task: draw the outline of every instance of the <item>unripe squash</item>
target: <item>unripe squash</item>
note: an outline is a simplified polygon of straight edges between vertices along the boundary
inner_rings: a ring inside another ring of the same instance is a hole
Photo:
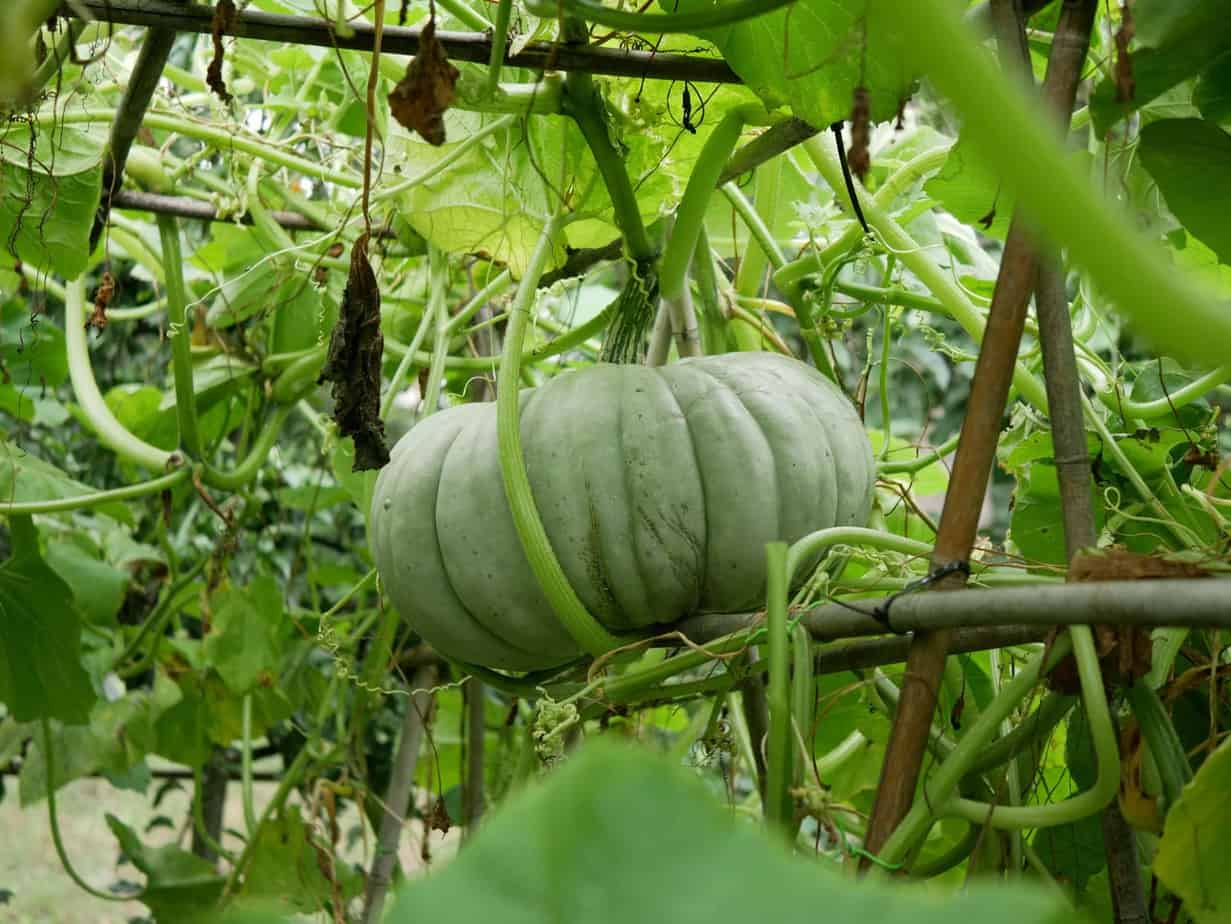
[[[561,373],[541,387],[520,392],[521,440],[531,488],[548,537],[566,575],[590,613],[616,634],[672,623],[695,612],[733,612],[761,606],[766,584],[765,544],[776,539],[791,542],[823,527],[864,524],[870,511],[875,469],[870,443],[852,406],[836,387],[809,365],[779,355],[759,352],[717,355],[659,367],[602,365]],[[505,496],[498,456],[495,404],[464,404],[429,417],[399,440],[374,489],[370,539],[375,562],[392,603],[426,641],[448,656],[490,667],[523,670],[555,666],[581,653],[544,598],[522,549]]]

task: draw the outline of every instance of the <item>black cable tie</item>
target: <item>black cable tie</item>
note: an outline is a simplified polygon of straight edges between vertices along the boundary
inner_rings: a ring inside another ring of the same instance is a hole
[[[946,564],[935,569],[923,577],[909,583],[900,590],[886,598],[883,603],[871,610],[867,610],[839,600],[832,601],[843,607],[871,618],[883,625],[890,632],[900,635],[906,634],[911,630],[901,630],[894,627],[890,620],[890,607],[900,597],[922,589],[951,574],[960,573],[969,578],[971,571],[969,563],[963,560],[958,560]]]
[[[840,163],[847,191],[853,211],[866,237],[871,233],[861,207],[852,175],[848,164],[842,132],[843,122],[839,121],[830,125],[834,135]]]

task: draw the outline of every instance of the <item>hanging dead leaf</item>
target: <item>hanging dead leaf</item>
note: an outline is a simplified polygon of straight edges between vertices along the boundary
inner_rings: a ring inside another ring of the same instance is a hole
[[[446,139],[443,115],[455,99],[454,86],[461,72],[449,62],[442,45],[434,35],[435,23],[433,18],[422,29],[419,42],[419,52],[409,63],[406,74],[389,95],[390,109],[395,119],[406,128],[416,132],[431,145],[442,145]]]
[[[319,381],[331,381],[335,420],[341,435],[353,437],[355,449],[353,471],[377,470],[390,461],[380,411],[381,368],[383,348],[383,337],[380,325],[380,293],[377,280],[367,257],[367,235],[361,235],[353,246],[348,280],[343,295],[339,319],[332,333],[328,356]]]
[[[1093,582],[1208,577],[1210,572],[1194,563],[1135,553],[1121,548],[1079,551],[1070,564],[1068,579],[1072,582]],[[1104,676],[1109,683],[1127,685],[1149,672],[1152,661],[1152,643],[1149,627],[1095,625],[1094,630],[1097,651]],[[1074,695],[1081,691],[1075,663],[1070,655],[1058,664],[1048,681],[1052,689]]]
[[[1135,95],[1135,81],[1132,57],[1129,50],[1129,45],[1135,34],[1135,25],[1129,3],[1121,3],[1121,25],[1114,38],[1116,49],[1114,76],[1117,102],[1131,102]]]
[[[206,81],[209,88],[224,102],[230,102],[233,98],[228,89],[222,74],[224,55],[223,36],[233,28],[237,11],[233,0],[219,0],[215,8],[211,27],[213,56],[207,68]]]
[[[866,87],[860,86],[855,89],[853,97],[853,105],[850,122],[851,144],[848,154],[848,162],[851,172],[864,182],[870,169],[870,97]]]
[[[107,326],[107,310],[114,297],[116,284],[115,279],[110,271],[104,271],[98,287],[95,292],[92,312],[87,322],[87,326],[101,330]]]
[[[1146,791],[1143,767],[1144,757],[1144,742],[1140,729],[1135,722],[1129,721],[1120,730],[1121,776],[1119,792],[1119,804],[1122,814],[1134,829],[1162,834],[1162,821],[1157,798]]]
[[[1075,582],[1160,579],[1167,578],[1197,578],[1209,576],[1209,572],[1195,563],[1168,559],[1159,556],[1136,553],[1120,548],[1112,548],[1103,550],[1078,552],[1074,557],[1069,570],[1069,580]]]
[[[451,827],[451,821],[444,797],[440,797],[435,802],[431,812],[427,820],[429,831],[439,831],[444,834],[448,833]]]

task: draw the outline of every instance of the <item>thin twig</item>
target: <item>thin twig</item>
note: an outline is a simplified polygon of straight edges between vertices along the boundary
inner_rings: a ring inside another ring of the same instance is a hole
[[[432,705],[431,689],[436,685],[438,670],[436,664],[426,664],[415,671],[410,688],[415,691],[407,704],[388,788],[383,805],[377,842],[367,885],[361,924],[371,924],[379,920],[392,879],[393,870],[397,857],[400,835],[408,814],[412,786],[423,734]]]

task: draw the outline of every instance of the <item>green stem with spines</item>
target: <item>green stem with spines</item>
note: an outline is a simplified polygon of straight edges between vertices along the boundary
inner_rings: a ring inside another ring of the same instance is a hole
[[[848,251],[857,244],[864,232],[858,223],[852,220],[845,231],[821,251],[810,253],[786,264],[773,275],[774,283],[793,301],[798,299],[800,283],[808,277],[822,273],[835,257]],[[870,204],[885,211],[918,180],[943,166],[948,156],[948,148],[937,148],[922,153],[903,165],[885,180],[870,199],[860,199],[865,211]],[[845,185],[838,195],[845,195]]]
[[[448,259],[444,252],[429,244],[429,284],[431,291],[428,308],[435,321],[432,357],[419,415],[420,419],[434,412],[439,403],[445,368],[444,361],[449,349],[448,324],[449,320],[446,302],[446,294],[448,286]]]
[[[479,32],[483,32],[492,28],[492,23],[476,10],[463,0],[436,0],[440,7],[455,17],[469,29]]]
[[[493,28],[492,45],[485,87],[487,96],[493,96],[499,88],[499,78],[508,44],[508,34],[511,20],[512,0],[498,0],[495,23]]]
[[[948,312],[977,342],[981,342],[985,323],[982,315],[947,270],[940,267],[877,203],[874,196],[871,201],[863,200],[861,204],[868,224],[898,258],[945,306]],[[839,194],[845,196],[845,178],[831,139],[815,137],[803,143],[805,151],[826,182]],[[1046,410],[1046,393],[1042,382],[1018,361],[1012,381],[1023,397],[1040,410]]]
[[[77,510],[96,508],[105,504],[132,500],[169,490],[187,479],[191,472],[186,468],[180,468],[170,473],[147,481],[114,489],[100,490],[70,497],[41,500],[0,503],[0,516],[33,515],[43,515],[69,512]]]
[[[388,384],[381,404],[380,415],[383,420],[387,420],[394,407],[394,402],[402,385],[419,354],[419,348],[434,319],[429,298],[429,304],[424,310],[411,341],[405,350]]]
[[[566,111],[576,122],[594,158],[611,200],[616,224],[622,233],[628,255],[638,262],[651,262],[657,254],[649,239],[623,157],[612,144],[605,116],[605,102],[589,74],[571,71],[566,79],[567,102]]]
[[[539,279],[553,250],[559,220],[551,219],[543,230],[512,303],[497,380],[497,425],[500,465],[506,496],[523,550],[542,591],[564,628],[582,649],[592,655],[602,654],[622,644],[622,640],[608,631],[588,612],[567,578],[552,548],[534,500],[521,447],[519,387],[522,343]]]
[[[671,300],[679,297],[686,283],[687,271],[695,251],[706,210],[718,179],[738,140],[749,115],[748,108],[742,106],[728,112],[711,132],[695,162],[682,198],[676,212],[675,224],[661,260],[659,271],[660,292],[662,299]]]
[[[877,471],[879,475],[884,475],[900,473],[907,474],[918,472],[935,464],[956,449],[961,434],[955,434],[930,453],[911,460],[893,461],[880,461],[877,465]],[[886,434],[886,443],[888,446],[888,434]]]
[[[757,204],[750,201],[732,180],[722,185],[721,190],[758,245],[755,257],[751,250],[742,255],[736,281],[736,288],[744,295],[759,295],[761,277],[767,262],[775,271],[785,266],[788,262],[772,232],[760,213],[760,202],[763,197],[768,198],[773,206],[778,192],[772,185],[767,185],[767,192],[762,192],[759,178],[765,174],[758,173]],[[780,178],[782,159],[775,159],[759,169],[772,168],[773,179]],[[766,211],[772,213],[773,209],[767,207]]]
[[[143,117],[143,126],[152,130],[168,131],[209,143],[221,151],[237,151],[326,182],[356,190],[362,188],[362,181],[358,174],[324,167],[318,162],[282,151],[265,140],[248,137],[181,117],[149,110]],[[41,128],[70,124],[111,123],[116,115],[114,109],[85,109],[71,109],[61,112],[36,114],[34,121]]]
[[[125,428],[110,410],[97,385],[90,360],[85,317],[85,284],[83,276],[66,284],[65,339],[70,378],[76,400],[90,426],[103,444],[127,461],[157,471],[164,471],[176,456],[143,441]]]
[[[178,222],[173,216],[159,214],[157,221],[162,247],[162,258],[166,289],[168,324],[168,336],[171,341],[173,378],[176,401],[176,416],[179,428],[180,444],[191,459],[202,460],[203,450],[198,424],[191,352],[191,328],[187,315],[187,301],[183,276],[183,261]]]
[[[767,574],[768,581],[766,603],[767,624],[768,698],[770,723],[767,743],[765,797],[764,811],[767,823],[785,836],[791,836],[792,804],[789,792],[792,777],[791,716],[787,598],[789,583],[787,544],[773,541],[766,546]]]

